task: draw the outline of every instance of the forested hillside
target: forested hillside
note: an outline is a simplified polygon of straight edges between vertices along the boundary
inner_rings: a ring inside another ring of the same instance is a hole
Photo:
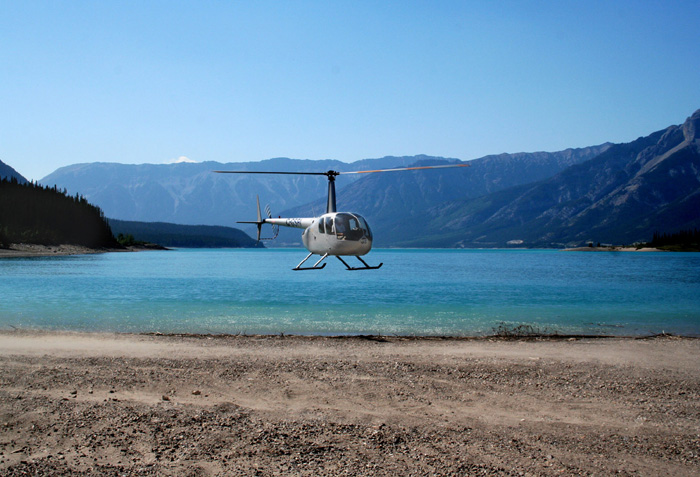
[[[700,252],[700,230],[696,229],[690,230],[683,230],[676,233],[663,233],[655,232],[652,241],[645,245],[669,251],[689,251]]]
[[[65,191],[59,191],[55,186],[51,188],[32,183],[20,184],[15,177],[9,180],[0,179],[0,246],[6,246],[11,243],[25,243],[47,245],[69,244],[86,246],[94,248],[119,246],[114,237],[102,211],[78,194],[69,197]]]
[[[123,221],[112,219],[108,219],[110,226],[115,234],[129,235],[138,241],[153,243],[168,247],[199,248],[251,248],[258,247],[263,248],[262,242],[257,242],[239,229],[221,226],[195,226],[156,222]]]

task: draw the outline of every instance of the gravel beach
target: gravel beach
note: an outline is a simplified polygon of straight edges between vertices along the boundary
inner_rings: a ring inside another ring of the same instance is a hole
[[[527,340],[357,337],[233,336],[165,336],[7,331],[0,334],[0,475],[569,475],[700,475],[700,340],[690,338]]]

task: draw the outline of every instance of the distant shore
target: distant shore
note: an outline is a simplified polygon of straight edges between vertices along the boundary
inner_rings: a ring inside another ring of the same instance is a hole
[[[548,340],[348,337],[160,335],[18,331],[0,333],[0,473],[12,475],[136,474],[153,475],[570,475],[574,474],[697,475],[700,470],[697,430],[700,424],[700,340],[674,337]]]
[[[632,247],[615,246],[611,247],[583,247],[567,248],[562,250],[563,251],[588,252],[663,252],[665,251],[657,248],[647,247]]]
[[[149,244],[123,248],[119,249],[107,248],[93,248],[77,245],[48,245],[26,244],[12,244],[7,248],[0,248],[0,258],[19,258],[53,256],[106,253],[111,252],[141,251],[146,250],[169,250],[168,248],[153,244]],[[574,252],[664,252],[665,250],[647,247],[641,247],[643,248],[615,246],[616,247],[580,247],[561,249],[561,251]]]
[[[19,244],[10,244],[8,248],[0,248],[0,258],[19,258],[38,257],[95,254],[114,252],[127,252],[147,250],[168,250],[167,248],[156,245],[149,244],[142,246],[136,246],[120,248],[91,248],[86,246],[65,244],[59,245]]]
[[[9,248],[0,248],[0,258],[11,258],[15,257],[19,258],[30,257],[55,256],[70,255],[103,253],[111,251],[124,251],[113,249],[98,249],[77,245],[49,245],[27,244],[10,244]]]

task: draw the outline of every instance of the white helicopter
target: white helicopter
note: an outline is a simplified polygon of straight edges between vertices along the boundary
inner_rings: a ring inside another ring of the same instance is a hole
[[[326,213],[319,217],[303,218],[272,218],[269,207],[266,207],[267,218],[262,218],[259,197],[257,199],[257,221],[239,221],[238,223],[257,224],[257,241],[277,238],[278,226],[283,226],[303,229],[302,242],[309,253],[293,270],[319,270],[324,268],[327,263],[321,263],[329,256],[334,256],[344,264],[349,271],[379,269],[384,263],[372,267],[361,258],[372,249],[372,233],[368,223],[363,217],[356,213],[336,211],[335,177],[342,174],[357,174],[383,172],[409,171],[458,167],[468,167],[470,164],[450,164],[448,165],[427,166],[361,171],[341,172],[330,170],[326,172],[282,172],[260,171],[212,171],[216,173],[247,174],[325,175],[329,182]],[[261,229],[263,224],[272,224],[274,237],[266,239],[261,239]],[[355,256],[364,266],[351,267],[341,256]],[[322,257],[310,267],[301,267],[314,253]]]

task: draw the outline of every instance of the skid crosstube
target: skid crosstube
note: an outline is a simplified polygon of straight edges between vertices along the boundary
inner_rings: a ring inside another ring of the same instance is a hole
[[[297,271],[304,270],[318,270],[322,269],[327,265],[324,262],[320,267],[319,265],[328,255],[327,253],[322,256],[312,267],[301,267],[314,253],[309,253],[296,267],[291,270]]]

